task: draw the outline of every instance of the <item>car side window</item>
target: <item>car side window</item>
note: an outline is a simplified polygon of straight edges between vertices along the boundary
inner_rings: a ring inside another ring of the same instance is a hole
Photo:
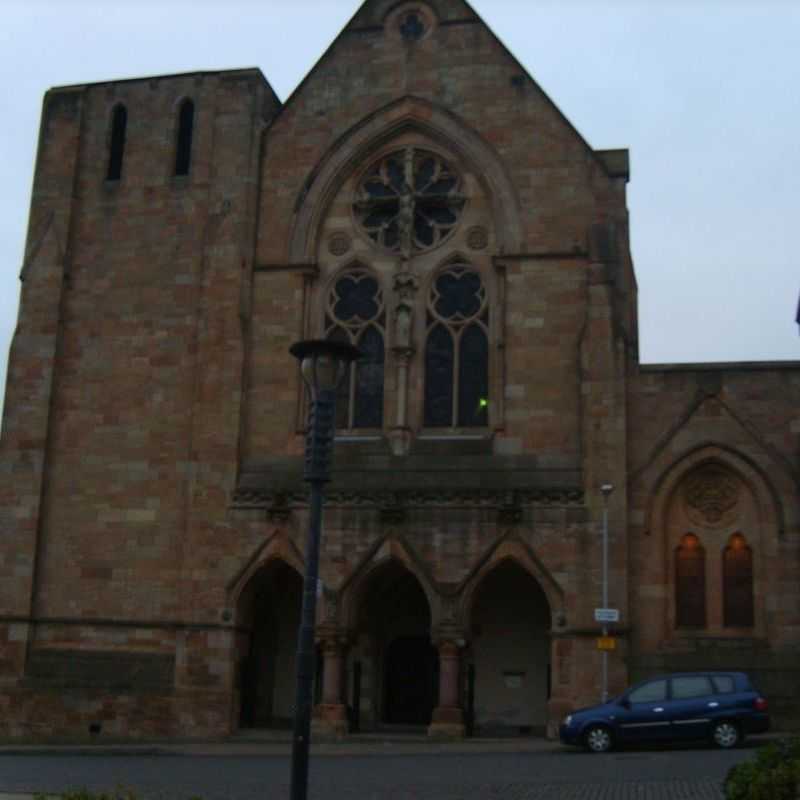
[[[735,686],[733,676],[727,675],[717,675],[711,677],[717,693],[733,693],[735,690]]]
[[[639,687],[630,693],[627,699],[632,703],[640,703],[659,702],[666,699],[667,691],[667,683],[666,678],[649,682]]]
[[[711,682],[707,676],[683,676],[672,678],[672,700],[683,700],[696,698],[710,695],[714,693]]]

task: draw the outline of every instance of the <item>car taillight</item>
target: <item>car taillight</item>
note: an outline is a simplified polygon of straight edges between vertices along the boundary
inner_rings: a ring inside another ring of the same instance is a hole
[[[768,705],[767,700],[761,697],[757,697],[754,702],[754,708],[758,711],[767,711]]]

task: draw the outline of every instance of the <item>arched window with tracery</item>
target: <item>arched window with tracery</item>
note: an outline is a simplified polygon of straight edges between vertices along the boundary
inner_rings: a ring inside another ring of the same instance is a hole
[[[177,132],[174,175],[179,176],[189,175],[191,160],[194,114],[194,104],[192,100],[187,98],[180,105],[178,116],[178,128]]]
[[[489,315],[486,292],[480,273],[468,265],[456,262],[440,273],[433,280],[428,298],[426,322],[424,414],[425,427],[482,427],[488,425],[489,353],[488,335]]]
[[[127,112],[124,105],[118,104],[113,108],[111,123],[111,131],[109,143],[109,155],[106,180],[117,180],[121,178],[125,145],[127,121]]]
[[[752,551],[742,534],[738,533],[732,536],[723,552],[723,622],[725,627],[752,627],[754,623],[753,560]]]
[[[381,428],[383,423],[384,347],[385,313],[382,291],[375,277],[365,269],[353,269],[336,279],[327,297],[325,324],[326,338],[353,344],[360,349],[362,356],[349,370],[339,389],[336,410],[336,429]]]
[[[677,628],[690,627],[706,627],[706,608],[705,551],[696,535],[689,533],[682,538],[675,554],[675,580],[676,624]]]

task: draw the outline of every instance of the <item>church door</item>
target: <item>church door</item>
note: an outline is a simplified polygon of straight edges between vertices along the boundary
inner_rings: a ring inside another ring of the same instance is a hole
[[[432,711],[436,701],[436,689],[438,682],[438,658],[429,636],[406,636],[395,639],[387,649],[385,659],[385,722],[393,724],[426,725],[430,724]]]

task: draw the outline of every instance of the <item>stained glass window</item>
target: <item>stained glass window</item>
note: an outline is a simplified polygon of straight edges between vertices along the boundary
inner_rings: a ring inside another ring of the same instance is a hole
[[[479,273],[469,266],[456,264],[439,274],[432,283],[428,305],[428,329],[425,352],[425,397],[424,424],[428,427],[486,427],[489,422],[489,375],[488,314],[485,289]]]
[[[348,272],[336,280],[328,296],[326,319],[326,338],[351,343],[361,349],[362,357],[349,370],[338,391],[336,413],[336,429],[379,428],[383,425],[384,343],[385,317],[382,292],[375,276],[363,269],[356,269]]]
[[[359,187],[354,205],[354,212],[363,230],[374,243],[393,252],[401,252],[407,255],[436,246],[447,238],[459,221],[465,200],[460,191],[460,178],[442,158],[430,152],[410,147],[386,156],[368,170]]]
[[[741,534],[734,534],[723,552],[723,581],[724,625],[730,627],[750,627],[754,626],[753,560],[752,551]]]
[[[705,551],[695,534],[685,534],[676,552],[676,572],[675,587],[676,609],[676,627],[706,627],[705,572]]]
[[[451,333],[444,325],[438,324],[428,333],[425,358],[425,426],[445,427],[453,424],[454,341]]]

